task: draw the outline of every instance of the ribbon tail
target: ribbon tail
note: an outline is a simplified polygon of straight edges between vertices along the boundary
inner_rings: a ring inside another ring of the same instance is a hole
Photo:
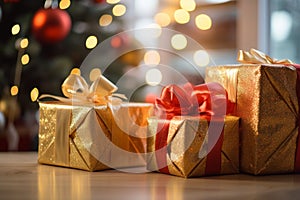
[[[45,98],[51,98],[55,100],[61,101],[62,102],[66,102],[67,103],[72,102],[71,99],[63,97],[52,95],[48,94],[44,94],[42,95],[38,98],[38,102],[39,101]]]
[[[55,100],[57,100],[61,102],[70,104],[73,103],[91,103],[87,101],[82,99],[76,98],[67,98],[54,95],[46,94],[44,94],[42,95],[38,98],[38,102],[40,102],[42,99],[47,98],[51,98]]]
[[[209,153],[207,154],[206,161],[205,175],[209,176],[210,175],[217,175],[221,173],[222,157],[222,148],[224,137],[224,128],[223,128],[220,136],[215,144]],[[212,134],[216,134],[213,132],[209,133],[207,133],[208,135],[208,142],[210,142],[211,141],[210,136]],[[210,123],[210,119],[208,122],[208,127]]]
[[[169,127],[169,121],[165,121],[163,122],[159,121],[158,124],[158,131],[156,135],[155,146],[156,151],[155,151],[157,166],[159,171],[163,173],[170,174],[168,167],[167,160],[167,154],[168,156],[167,147],[167,142]]]
[[[114,93],[113,92],[112,97],[117,97],[121,99],[127,100],[127,98],[124,94],[118,93]]]

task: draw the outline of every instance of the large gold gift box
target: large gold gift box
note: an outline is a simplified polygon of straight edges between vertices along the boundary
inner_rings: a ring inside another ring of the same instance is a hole
[[[182,177],[196,177],[212,175],[227,174],[234,174],[239,172],[239,118],[234,116],[227,116],[222,120],[216,120],[213,124],[212,121],[201,117],[184,116],[174,116],[169,122],[169,126],[167,131],[163,131],[163,134],[166,134],[167,140],[166,150],[161,152],[162,148],[157,150],[157,146],[160,142],[158,136],[159,123],[164,123],[164,120],[153,117],[148,119],[148,127],[147,150],[148,154],[147,161],[147,169],[151,171],[157,171]],[[210,155],[209,152],[209,140],[212,141],[208,133],[210,128],[210,133],[217,134],[215,137],[219,138],[218,142],[212,142],[213,147],[219,143],[220,147],[218,154]],[[166,166],[162,166],[157,163],[164,163],[160,159],[165,159]],[[208,161],[208,156],[210,156],[210,161]]]
[[[88,105],[72,105],[60,102],[40,102],[40,119],[39,138],[38,161],[40,163],[80,169],[91,171],[102,170],[110,168],[128,167],[145,165],[145,156],[143,156],[146,151],[147,118],[152,114],[152,104],[138,103],[123,103],[119,105],[110,107],[105,105],[96,106]]]
[[[291,66],[264,64],[243,64],[241,65],[230,65],[212,67],[208,67],[206,73],[206,82],[219,82],[228,91],[229,97],[236,104],[235,111],[235,115],[241,118],[241,133],[240,137],[241,149],[240,165],[241,171],[257,175],[268,174],[289,173],[294,171],[295,158],[298,132],[298,114],[299,112],[296,89],[297,75],[295,68]]]

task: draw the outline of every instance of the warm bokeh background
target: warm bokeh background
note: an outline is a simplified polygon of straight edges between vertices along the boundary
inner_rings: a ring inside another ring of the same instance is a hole
[[[300,27],[299,15],[300,7],[300,0],[154,0],[149,1],[139,0],[23,0],[1,0],[0,6],[0,151],[25,151],[36,150],[37,146],[38,120],[38,108],[37,97],[41,94],[47,93],[61,96],[60,85],[72,69],[80,66],[88,54],[102,42],[109,38],[111,51],[121,48],[129,48],[134,49],[152,42],[170,46],[173,52],[167,52],[160,49],[141,48],[116,58],[105,70],[101,69],[101,60],[97,61],[99,65],[90,71],[90,78],[101,70],[105,76],[115,83],[125,74],[125,84],[118,85],[119,91],[128,94],[131,101],[152,102],[155,97],[160,95],[161,81],[169,83],[183,83],[187,81],[197,84],[202,83],[206,66],[222,64],[236,64],[236,51],[242,49],[257,48],[277,58],[288,58],[296,62],[300,62],[299,47],[300,40],[298,34]],[[177,32],[167,37],[157,36],[154,41],[144,35],[114,35],[120,32],[153,26],[157,29],[167,28]],[[160,65],[168,66],[182,74],[185,80],[178,79],[163,71]],[[202,47],[196,48],[188,42],[192,39]],[[184,59],[177,56],[179,52],[184,55]],[[105,59],[105,51],[100,59]]]

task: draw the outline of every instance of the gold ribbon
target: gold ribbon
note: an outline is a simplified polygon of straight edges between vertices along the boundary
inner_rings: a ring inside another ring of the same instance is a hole
[[[105,77],[101,73],[96,80],[92,82],[90,87],[85,80],[81,75],[79,69],[71,71],[70,75],[65,79],[61,87],[63,93],[65,97],[62,97],[48,94],[44,94],[39,97],[39,100],[43,98],[53,98],[62,102],[67,103],[94,104],[104,105],[110,102],[113,104],[118,104],[122,102],[121,98],[122,99],[127,99],[125,95],[117,93],[113,93],[119,89],[111,82]]]
[[[267,55],[262,52],[255,49],[251,48],[249,52],[241,50],[239,50],[237,58],[237,61],[243,64],[280,64],[287,65],[294,64],[293,62],[287,59],[279,60],[278,60]],[[233,68],[227,70],[223,72],[227,78],[224,81],[224,86],[228,93],[229,98],[232,102],[236,103],[237,87],[238,82],[237,84],[238,69],[237,68]]]
[[[39,97],[39,100],[43,98],[52,98],[64,103],[70,104],[89,105],[93,104],[102,105],[106,105],[110,103],[109,105],[118,105],[122,103],[122,99],[126,99],[125,95],[121,94],[114,93],[118,88],[106,78],[100,74],[98,78],[89,86],[85,80],[81,75],[79,69],[71,71],[70,75],[65,79],[61,87],[63,93],[65,97],[57,96],[49,94],[44,94]],[[55,151],[55,163],[59,165],[65,166],[69,166],[70,162],[70,154],[69,137],[70,129],[70,125],[72,121],[71,112],[75,112],[73,111],[64,109],[62,110],[58,109],[56,115],[56,124],[54,144]]]
[[[238,62],[246,64],[283,64],[285,65],[290,64],[294,64],[293,62],[288,59],[284,59],[280,60],[273,58],[265,54],[264,53],[252,48],[249,52],[241,50],[239,50],[237,60]]]

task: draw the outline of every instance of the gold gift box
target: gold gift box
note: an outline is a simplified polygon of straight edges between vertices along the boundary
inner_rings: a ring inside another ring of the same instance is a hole
[[[167,134],[167,149],[166,157],[169,174],[187,178],[188,177],[198,177],[207,175],[205,172],[207,161],[207,149],[208,139],[207,134],[209,126],[210,126],[207,120],[199,117],[190,117],[174,116],[169,122],[169,130],[164,134]],[[234,116],[226,116],[224,120],[216,123],[214,125],[223,127],[223,142],[221,148],[221,156],[220,165],[221,169],[217,174],[232,174],[239,173],[239,118]],[[148,120],[148,127],[147,150],[148,154],[147,161],[147,169],[151,171],[159,171],[159,167],[157,163],[158,158],[155,153],[157,151],[155,145],[157,138],[158,124],[159,122],[163,123],[164,120],[158,119],[154,117],[150,117]]]
[[[208,67],[206,73],[206,82],[219,82],[228,91],[229,97],[236,104],[235,111],[235,115],[241,118],[241,130],[240,141],[241,145],[240,154],[241,152],[240,163],[241,171],[257,175],[268,174],[289,173],[294,171],[295,156],[298,131],[298,125],[297,120],[299,111],[296,90],[297,73],[293,67],[288,67],[283,65],[257,64],[244,64],[240,65],[230,65],[212,67]]]
[[[141,165],[145,166],[145,161],[144,154],[146,150],[147,118],[152,114],[153,104],[139,103],[123,103],[115,107],[109,107],[105,105],[100,106],[84,105],[71,105],[60,102],[40,102],[40,109],[39,145],[38,154],[38,163],[81,169],[91,171],[102,170],[112,168],[140,166]]]

